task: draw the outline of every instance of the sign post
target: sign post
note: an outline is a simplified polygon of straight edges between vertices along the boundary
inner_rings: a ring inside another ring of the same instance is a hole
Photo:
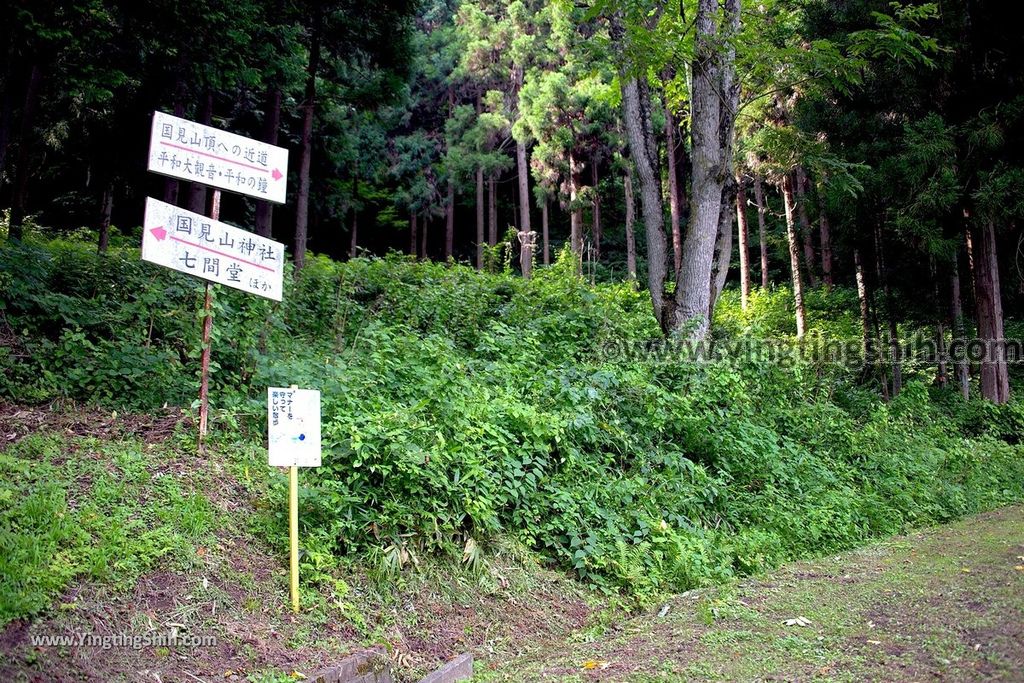
[[[270,466],[289,467],[289,525],[290,547],[290,580],[292,608],[297,614],[300,606],[299,585],[298,508],[298,467],[317,467],[321,465],[320,392],[316,390],[300,390],[293,384],[290,388],[268,388],[268,460]]]
[[[201,453],[203,449],[203,442],[207,433],[209,404],[208,395],[209,373],[211,350],[212,320],[212,289],[211,284],[208,280],[205,285],[203,330],[202,335],[202,344],[199,423],[198,446]],[[220,205],[220,189],[213,189],[210,208],[210,219],[219,221]]]
[[[286,198],[288,153],[286,149],[160,112],[153,113],[147,170],[168,176],[214,187],[209,218],[147,197],[142,249],[142,259],[205,279],[202,343],[198,447],[201,452],[208,427],[212,321],[212,281],[279,301],[282,297],[284,248],[281,244],[219,222],[221,188],[276,203],[284,203]]]
[[[298,531],[298,466],[292,465],[289,469],[289,525],[290,547],[290,592],[293,612],[298,613],[300,609],[299,580],[299,554]]]
[[[202,331],[201,372],[198,445],[201,451],[207,431],[209,402],[208,394],[212,325],[212,282],[221,283],[259,296],[281,301],[283,287],[284,245],[218,221],[220,210],[220,190],[213,190],[210,218],[147,197],[143,232],[142,259],[205,279],[204,308]]]
[[[203,316],[198,447],[201,453],[208,427],[212,324],[212,283],[217,283],[281,302],[283,290],[284,245],[219,221],[222,189],[282,204],[286,198],[288,150],[160,112],[153,113],[147,169],[156,173],[213,187],[209,218],[151,198],[146,200],[141,259],[205,279]],[[298,467],[320,466],[320,393],[312,390],[300,390],[294,385],[287,389],[268,388],[268,450],[270,466],[289,466],[289,514],[291,597],[293,611],[299,612]]]

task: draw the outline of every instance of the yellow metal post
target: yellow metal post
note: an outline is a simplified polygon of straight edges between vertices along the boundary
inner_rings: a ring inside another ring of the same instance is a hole
[[[299,556],[298,533],[298,467],[293,465],[290,469],[290,518],[289,522],[290,536],[290,580],[292,607],[294,612],[298,613],[300,608],[299,587]]]

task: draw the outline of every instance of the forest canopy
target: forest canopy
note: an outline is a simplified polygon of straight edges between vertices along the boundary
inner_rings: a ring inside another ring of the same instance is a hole
[[[899,326],[907,320],[938,325],[937,340],[974,330],[989,349],[978,370],[982,395],[1003,403],[1010,393],[1004,318],[1020,310],[1021,124],[1024,109],[1018,36],[996,1],[885,1],[595,0],[588,2],[513,0],[322,2],[283,0],[128,3],[115,0],[4,3],[1,49],[5,56],[0,107],[0,193],[9,239],[92,230],[102,253],[113,240],[135,241],[146,195],[202,213],[209,200],[206,186],[145,174],[146,133],[153,111],[165,111],[291,149],[288,200],[282,207],[230,194],[223,199],[223,219],[286,243],[298,274],[311,250],[341,259],[400,250],[420,259],[466,261],[482,269],[511,268],[527,278],[565,246],[590,280],[634,280],[650,294],[654,316],[664,333],[706,337],[721,290],[736,280],[745,306],[755,284],[791,288],[797,338],[809,330],[804,300],[809,288],[841,286],[859,290],[864,349],[887,347],[886,394],[900,391]],[[939,380],[968,386],[970,367],[939,368]]]

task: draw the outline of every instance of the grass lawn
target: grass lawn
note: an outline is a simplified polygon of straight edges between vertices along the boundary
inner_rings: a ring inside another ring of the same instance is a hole
[[[667,680],[756,681],[1017,681],[1024,680],[1024,507],[1011,507],[881,542],[850,553],[787,565],[774,573],[727,586],[675,596],[649,613],[612,624],[601,634],[580,632],[513,662],[502,662],[478,678],[488,681],[545,680],[573,681],[602,680],[643,681]]]

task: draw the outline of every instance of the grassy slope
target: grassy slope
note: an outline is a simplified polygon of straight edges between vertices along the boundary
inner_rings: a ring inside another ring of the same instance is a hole
[[[0,606],[19,610],[27,600],[42,610],[32,619],[14,619],[0,629],[0,680],[175,680],[284,681],[290,671],[308,672],[355,649],[382,642],[390,649],[400,674],[408,681],[458,652],[472,650],[478,657],[481,680],[838,680],[1013,679],[1024,666],[1024,533],[1024,508],[1010,508],[878,544],[856,552],[788,566],[768,576],[671,598],[668,609],[631,618],[565,577],[541,570],[516,551],[498,553],[479,574],[454,565],[423,565],[421,571],[385,581],[352,570],[321,577],[308,561],[304,566],[304,610],[297,618],[288,611],[285,543],[266,544],[283,519],[257,449],[224,446],[197,460],[185,435],[173,436],[174,416],[128,417],[99,412],[26,410],[7,405],[0,412],[0,433],[9,444],[0,450],[7,531],[1,533],[4,555]],[[78,632],[146,634],[170,630],[217,637],[216,647],[100,650],[31,646],[31,635]],[[812,621],[808,627],[784,626],[783,621],[800,615]]]
[[[528,642],[562,637],[585,624],[598,599],[567,577],[542,570],[513,549],[490,557],[482,572],[469,572],[458,564],[425,563],[420,572],[384,579],[368,576],[358,568],[319,573],[312,557],[303,559],[303,612],[293,616],[288,598],[286,503],[279,482],[284,476],[265,467],[265,452],[246,444],[214,444],[205,458],[196,456],[190,437],[172,414],[148,418],[91,411],[28,409],[0,403],[0,579],[0,681],[147,681],[218,680],[272,683],[293,679],[291,672],[308,673],[367,646],[382,644],[391,651],[401,680],[413,680],[457,654],[471,649],[505,659],[519,655]],[[32,646],[32,636],[77,634],[165,634],[175,628],[179,634],[217,638],[213,647],[76,648]]]

